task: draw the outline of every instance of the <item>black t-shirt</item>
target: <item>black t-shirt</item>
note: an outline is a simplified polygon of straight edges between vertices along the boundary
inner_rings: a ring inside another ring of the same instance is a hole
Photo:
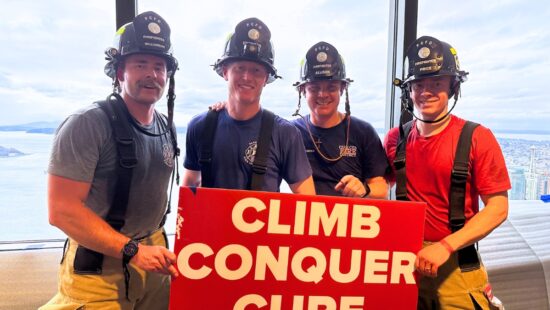
[[[343,157],[337,161],[327,161],[318,153],[308,132],[305,121],[307,121],[314,140],[325,157],[332,158],[338,158],[341,149],[346,149],[346,134],[348,121],[344,120],[334,127],[328,128],[317,127],[312,124],[309,116],[295,120],[292,123],[300,130],[312,170],[317,195],[341,196],[340,192],[333,189],[344,175],[353,175],[363,182],[367,179],[384,175],[388,166],[388,161],[379,137],[372,125],[352,116],[349,133],[349,142]]]

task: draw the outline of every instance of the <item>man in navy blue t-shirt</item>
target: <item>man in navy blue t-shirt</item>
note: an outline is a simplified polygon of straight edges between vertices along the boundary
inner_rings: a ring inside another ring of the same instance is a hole
[[[183,185],[192,186],[208,185],[216,188],[249,189],[252,175],[252,167],[259,144],[268,144],[266,163],[267,168],[259,189],[263,191],[279,191],[280,182],[284,179],[294,193],[307,194],[315,194],[311,170],[300,134],[292,124],[284,119],[274,115],[270,141],[262,141],[259,137],[263,114],[268,113],[260,105],[261,93],[265,85],[278,78],[273,63],[273,50],[270,38],[270,31],[264,23],[256,18],[250,18],[240,22],[236,27],[234,33],[227,42],[224,54],[214,65],[214,70],[228,82],[228,96],[224,110],[220,111],[215,126],[215,133],[211,143],[210,173],[205,174],[204,169],[205,162],[200,160],[204,143],[204,132],[207,127],[207,112],[203,113],[192,119],[188,126],[186,148],[185,168]],[[209,176],[206,183],[205,175]]]
[[[302,94],[304,94],[310,110],[310,115],[295,120],[294,124],[301,132],[308,158],[312,168],[316,192],[323,195],[378,198],[386,198],[388,189],[387,183],[383,177],[388,167],[388,162],[379,137],[373,127],[368,123],[350,115],[347,88],[351,80],[346,77],[344,61],[334,46],[325,42],[319,42],[310,48],[303,63],[301,73],[301,81],[295,84],[299,93],[299,107]],[[346,114],[338,111],[341,95],[346,92]]]

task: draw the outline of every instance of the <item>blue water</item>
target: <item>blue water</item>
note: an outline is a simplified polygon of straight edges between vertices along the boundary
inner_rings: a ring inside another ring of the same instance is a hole
[[[496,132],[498,133],[494,133],[497,138],[512,139],[517,139],[535,141],[550,141],[550,135],[541,135],[531,134],[511,133],[500,133]]]
[[[47,167],[53,135],[47,134],[31,134],[23,132],[0,132],[0,146],[17,149],[27,155],[15,157],[0,157],[0,241],[9,241],[66,238],[62,232],[48,223],[46,196]],[[174,184],[172,209],[172,213],[167,220],[166,228],[168,232],[175,232],[175,213],[177,209],[178,187]],[[178,141],[185,141],[185,135],[178,135]],[[180,171],[182,166],[182,160],[180,160]]]

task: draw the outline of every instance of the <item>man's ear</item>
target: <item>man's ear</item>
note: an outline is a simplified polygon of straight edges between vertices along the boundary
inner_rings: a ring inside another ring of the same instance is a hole
[[[227,81],[228,81],[228,68],[227,64],[223,64],[222,67],[222,71],[224,80]]]
[[[458,96],[460,91],[460,82],[454,79],[451,79],[450,86],[449,94],[449,98],[451,98],[455,96]]]
[[[124,66],[121,65],[120,67],[119,65],[116,71],[116,79],[120,81],[124,81]]]

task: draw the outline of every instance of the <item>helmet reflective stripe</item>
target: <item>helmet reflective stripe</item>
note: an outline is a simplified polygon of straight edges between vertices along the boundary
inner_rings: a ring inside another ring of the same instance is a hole
[[[348,83],[352,81],[346,77],[345,65],[343,59],[334,46],[326,42],[321,41],[312,46],[308,51],[305,58],[301,62],[300,81],[293,84],[298,87],[308,82],[320,80],[339,80]]]
[[[110,77],[114,79],[116,75],[116,70],[120,61],[125,56],[138,53],[149,54],[161,57],[166,60],[169,77],[177,68],[177,60],[173,57],[172,46],[170,39],[170,27],[162,17],[153,12],[149,11],[137,15],[132,22],[126,24],[119,28],[115,35],[113,47],[107,48],[106,54],[108,62],[105,67],[105,73]]]
[[[238,23],[233,34],[228,37],[222,57],[217,60],[213,66],[215,71],[221,76],[223,76],[223,65],[233,61],[243,60],[256,62],[265,66],[269,72],[268,83],[272,82],[278,77],[276,68],[274,66],[274,49],[271,40],[271,34],[269,28],[260,20],[256,18],[249,18]]]

